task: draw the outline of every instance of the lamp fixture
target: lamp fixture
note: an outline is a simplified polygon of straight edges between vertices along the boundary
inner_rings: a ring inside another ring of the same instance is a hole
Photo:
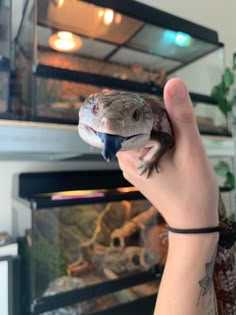
[[[51,48],[52,48],[55,50],[63,52],[73,52],[80,49],[82,45],[82,41],[80,37],[70,32],[64,31],[60,31],[50,36],[48,42]]]

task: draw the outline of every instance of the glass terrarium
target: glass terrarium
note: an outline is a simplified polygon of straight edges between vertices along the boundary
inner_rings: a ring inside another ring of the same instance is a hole
[[[94,0],[77,1],[27,0],[26,6],[17,41],[17,72],[21,88],[21,102],[23,109],[22,115],[36,120],[77,124],[79,107],[84,98],[91,93],[95,93],[103,88],[118,89],[162,95],[163,87],[168,77],[182,69],[187,69],[189,83],[193,80],[192,92],[209,94],[209,90],[199,91],[195,90],[195,72],[199,72],[199,66],[190,66],[202,58],[201,72],[207,83],[214,84],[219,76],[219,64],[218,58],[222,57],[223,45],[219,43],[217,33],[201,26],[132,0],[128,0],[125,5],[108,1]],[[206,63],[213,67],[214,77],[213,83],[209,76],[209,69],[203,68]]]
[[[111,312],[126,314],[136,313],[140,315],[144,312],[152,315],[154,307],[159,284],[167,253],[167,236],[166,225],[163,219],[156,209],[133,187],[124,180],[122,174],[119,170],[103,171],[87,171],[47,173],[21,174],[19,178],[19,194],[14,203],[14,232],[24,237],[21,247],[25,281],[24,293],[25,311],[31,314],[107,314]]]
[[[10,1],[0,1],[0,118],[2,114],[8,111],[9,89],[10,64],[10,19],[11,15],[10,8]]]

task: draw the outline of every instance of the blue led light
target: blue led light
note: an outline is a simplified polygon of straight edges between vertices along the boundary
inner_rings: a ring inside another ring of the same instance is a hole
[[[181,47],[186,47],[190,45],[191,43],[191,36],[185,33],[181,32],[177,32],[175,36],[175,44]]]
[[[181,32],[176,32],[169,30],[167,30],[163,32],[162,41],[162,43],[166,46],[174,44],[181,47],[188,47],[191,43],[191,36],[185,33]]]
[[[162,40],[164,44],[168,45],[169,44],[173,44],[171,43],[175,42],[176,34],[176,32],[168,30],[166,30],[163,34]]]

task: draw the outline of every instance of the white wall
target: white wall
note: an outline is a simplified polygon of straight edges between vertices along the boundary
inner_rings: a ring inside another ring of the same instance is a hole
[[[227,2],[211,0],[200,1],[190,0],[142,0],[143,3],[150,5],[179,16],[198,23],[213,29],[218,30],[221,41],[225,43],[226,49],[227,63],[230,64],[232,52],[236,50],[236,34],[235,36],[236,22],[235,14],[236,10],[236,2],[232,0],[228,0]],[[4,230],[11,233],[11,222],[12,218],[11,213],[11,203],[12,181],[13,174],[30,171],[73,169],[81,168],[81,163],[49,162],[43,162],[1,161],[0,164],[0,231]],[[13,4],[18,4],[16,17],[19,17],[19,11],[21,0],[13,0]]]

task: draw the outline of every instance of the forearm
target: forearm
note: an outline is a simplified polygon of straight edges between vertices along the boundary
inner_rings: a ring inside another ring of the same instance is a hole
[[[176,234],[169,232],[169,247],[167,260],[158,295],[156,307],[154,315],[212,315],[217,315],[217,310],[215,304],[215,297],[212,277],[218,240],[218,233],[206,234],[185,235],[181,234]]]

